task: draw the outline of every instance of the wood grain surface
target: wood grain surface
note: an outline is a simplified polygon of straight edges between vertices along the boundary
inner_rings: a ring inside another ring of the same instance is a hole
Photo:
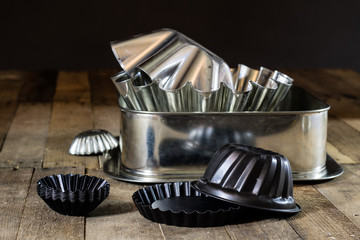
[[[117,92],[110,79],[117,71],[113,69],[105,70],[71,72],[65,71],[0,71],[0,239],[189,239],[360,239],[360,73],[346,69],[284,70],[282,71],[295,79],[295,85],[302,87],[315,96],[331,105],[329,113],[327,151],[344,169],[344,175],[332,180],[293,184],[295,201],[302,207],[302,212],[292,216],[283,217],[275,215],[241,215],[238,222],[230,225],[206,228],[194,228],[170,226],[149,221],[140,215],[131,198],[132,194],[144,186],[118,181],[103,173],[99,156],[73,156],[68,153],[70,145],[76,134],[89,129],[105,129],[118,137],[120,126],[120,111],[117,105]],[[110,196],[86,217],[72,217],[59,214],[50,209],[36,193],[36,182],[42,177],[61,173],[78,173],[96,176],[107,179],[111,185]]]

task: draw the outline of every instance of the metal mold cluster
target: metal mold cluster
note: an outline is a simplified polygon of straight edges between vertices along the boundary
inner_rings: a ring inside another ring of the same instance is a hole
[[[228,112],[251,111],[272,111],[276,109],[292,85],[293,79],[277,71],[272,71],[263,67],[258,70],[252,69],[240,63],[236,69],[230,69],[228,65],[219,57],[199,44],[180,33],[169,29],[162,29],[146,35],[141,35],[125,41],[111,43],[112,50],[123,70],[111,78],[120,94],[119,102],[121,107],[133,110],[155,112]]]

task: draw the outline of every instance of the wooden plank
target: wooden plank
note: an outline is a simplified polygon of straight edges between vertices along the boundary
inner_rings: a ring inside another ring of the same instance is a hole
[[[67,166],[70,167],[82,166],[88,168],[98,168],[98,161],[96,156],[74,156],[69,154],[68,151],[74,137],[79,133],[93,128],[91,107],[89,103],[65,102],[54,102],[51,114],[47,140],[46,141],[45,154],[43,163],[43,167],[63,167]]]
[[[89,168],[98,168],[98,161],[96,156],[73,156],[68,153],[69,148],[74,137],[81,132],[86,130],[93,129],[93,118],[90,100],[90,89],[88,80],[88,76],[86,72],[60,72],[58,76],[56,92],[54,97],[54,101],[50,119],[50,124],[46,144],[45,155],[43,165],[45,167],[83,166]]]
[[[115,136],[119,136],[120,132],[120,111],[119,107],[115,106],[107,105],[94,105],[93,107],[94,121],[94,125],[96,129],[104,129],[108,131],[114,135]]]
[[[0,153],[0,167],[41,167],[45,146],[45,142],[47,135],[50,113],[51,103],[21,103],[12,122],[12,123],[2,150]]]
[[[341,119],[359,131],[360,131],[360,96],[358,86],[360,84],[354,85],[355,84],[350,85],[351,82],[360,82],[360,78],[358,75],[356,80],[351,80],[345,75],[340,77],[328,73],[328,70],[287,70],[289,71],[284,71],[295,79],[294,84],[302,87],[314,95],[323,100],[331,106],[329,113]]]
[[[343,94],[343,98],[351,100],[356,103],[354,104],[356,105],[360,105],[360,73],[354,71],[349,69],[325,69],[324,71],[330,75],[331,75],[338,78],[343,84],[347,88],[352,91],[352,94],[347,93]],[[342,119],[344,121],[349,125],[356,129],[360,132],[360,113],[354,114],[354,111],[348,106],[347,108],[345,105],[345,110],[353,112],[353,117],[349,117]]]
[[[11,124],[12,119],[15,114],[18,103],[16,102],[12,102],[4,103],[0,102],[0,152],[2,149],[2,147]]]
[[[24,72],[16,71],[0,71],[0,102],[3,103],[7,103],[16,101],[18,97],[21,87],[23,84],[26,77],[26,75]]]
[[[110,79],[110,77],[116,74],[116,70],[100,70],[96,71],[89,71],[89,79],[91,90],[92,101],[94,122],[94,128],[107,130],[115,136],[119,136],[120,132],[120,110],[117,104],[117,92],[115,87]],[[99,158],[99,167],[102,168],[101,158]]]
[[[18,105],[17,100],[22,85],[23,85],[24,81],[20,74],[14,71],[0,71],[0,152],[5,139],[6,135],[10,126],[12,119],[16,111],[17,105]]]
[[[54,101],[71,102],[69,101],[79,102],[90,103],[90,89],[87,72],[83,71],[72,72],[64,71],[60,71],[58,75],[57,81],[56,92],[54,97]]]
[[[268,219],[252,219],[251,221],[251,216],[246,218],[250,220],[243,219],[243,223],[235,225],[231,225],[225,226],[230,235],[232,239],[262,239],[265,235],[267,239],[301,239],[300,237],[289,224],[285,219],[274,219],[276,218]]]
[[[354,92],[360,93],[360,73],[355,71],[351,69],[323,69],[322,71],[338,79],[343,83],[345,87],[347,86],[354,90]],[[354,97],[359,97],[357,93]]]
[[[356,162],[349,157],[343,153],[333,145],[331,143],[327,142],[327,152],[333,159],[337,161],[337,163],[342,164],[355,164]]]
[[[62,239],[66,240],[71,239],[84,239],[84,228],[85,224],[84,217],[65,216],[54,211],[49,207],[46,204],[38,195],[36,189],[36,184],[39,179],[43,177],[55,174],[66,174],[70,173],[77,174],[75,173],[84,174],[84,168],[54,168],[52,169],[36,169],[31,183],[31,187],[26,202],[25,207],[20,226],[17,239]]]
[[[33,172],[33,169],[27,168],[28,169],[22,169],[17,170],[9,169],[0,169],[0,210],[1,214],[0,219],[0,239],[6,240],[7,239],[16,239],[19,227],[25,204],[26,197],[27,197]]]
[[[92,101],[94,105],[116,105],[117,107],[117,98],[118,94],[116,89],[110,77],[115,75],[118,71],[113,69],[110,69],[106,70],[102,70],[90,71],[89,74],[89,80],[91,88],[91,91]]]
[[[101,239],[161,239],[163,238],[158,224],[150,221],[142,217],[136,209],[131,197],[133,193],[143,186],[123,182],[110,178],[101,171],[97,170],[89,170],[87,174],[89,175],[96,176],[107,179],[110,184],[110,195],[99,207],[89,214],[89,217],[86,218],[86,239],[99,239],[99,233],[101,233]]]
[[[328,135],[327,140],[333,145],[343,154],[347,156],[354,161],[358,163],[360,162],[360,150],[359,152],[360,133],[342,121],[338,119],[334,118],[329,118],[328,125]]]
[[[52,102],[54,95],[56,86],[56,82],[58,71],[45,71],[35,72],[26,72],[26,77],[23,85],[20,92],[19,97],[19,101],[24,102]]]
[[[360,234],[360,229],[353,223],[328,200],[317,191],[313,186],[305,184],[303,185],[298,184],[294,188],[294,196],[297,203],[302,207],[302,211],[288,219],[289,223],[300,236],[302,239],[356,239]]]
[[[301,86],[310,92],[316,95],[321,98],[337,98],[341,97],[351,99],[359,99],[358,93],[359,93],[358,87],[352,86],[348,83],[353,81],[347,79],[346,74],[340,77],[333,74],[328,74],[327,70],[321,69],[317,69],[315,70],[286,70],[283,72],[294,78],[294,84]]]
[[[343,165],[344,171],[343,175],[331,181],[321,184],[315,185],[315,188],[331,202],[338,209],[349,219],[360,228],[360,201],[359,203],[360,195],[360,165]]]
[[[164,224],[160,224],[165,239],[237,239],[241,239],[242,238],[237,238],[232,236],[232,238],[229,235],[225,228],[226,227],[222,227],[200,228],[193,228],[185,227],[169,226]]]
[[[92,102],[94,114],[94,120],[95,128],[100,129],[104,129],[110,132],[115,136],[119,136],[120,118],[120,110],[118,106],[117,100],[118,94],[115,87],[110,79],[111,76],[115,75],[117,71],[109,69],[111,70],[105,70],[89,71],[89,79],[91,90]]]

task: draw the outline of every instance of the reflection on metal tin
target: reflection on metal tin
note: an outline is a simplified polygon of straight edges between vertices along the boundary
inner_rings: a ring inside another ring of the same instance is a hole
[[[198,179],[202,174],[215,150],[227,143],[238,143],[268,149],[272,151],[279,152],[290,160],[294,180],[313,180],[338,176],[342,171],[338,166],[335,171],[329,173],[327,162],[331,160],[326,153],[327,117],[329,106],[300,88],[292,87],[277,111],[267,112],[249,112],[183,113],[168,113],[137,111],[121,108],[120,140],[122,144],[119,158],[111,158],[104,166],[105,171],[119,179],[138,182],[161,182]]]

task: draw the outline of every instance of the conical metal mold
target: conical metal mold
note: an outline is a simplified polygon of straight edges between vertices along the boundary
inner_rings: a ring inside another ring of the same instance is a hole
[[[137,66],[141,63],[148,59],[153,55],[174,42],[179,40],[174,31],[163,29],[165,30],[159,31],[155,31],[149,34],[143,35],[137,35],[132,38],[125,41],[115,41],[111,42],[111,46],[112,50],[120,65],[127,73],[132,73]]]
[[[275,81],[271,79],[273,72],[267,68],[261,67],[259,72],[255,81],[250,80],[250,85],[251,83],[253,88],[249,96],[246,107],[244,108],[248,111],[265,111],[276,90],[278,86],[276,82]]]
[[[153,79],[159,79],[161,84],[160,87],[165,90],[173,90],[181,88],[185,85],[185,78],[192,83],[195,89],[206,92],[217,90],[220,86],[220,82],[224,82],[232,88],[232,78],[230,69],[226,63],[219,57],[193,40],[178,32],[170,29],[162,29],[146,35],[137,36],[127,41],[110,43],[113,51],[123,69],[131,74],[138,68],[143,70]]]
[[[252,89],[253,89],[253,86],[247,81],[242,81],[242,82],[238,84],[238,88],[235,90],[233,90],[226,86],[224,86],[221,106],[221,110],[219,111],[226,112],[237,112],[244,111],[246,105]]]
[[[277,83],[278,87],[276,90],[276,91],[269,103],[266,109],[268,111],[272,111],[276,109],[284,98],[290,89],[292,85],[293,81],[293,79],[286,75],[277,71],[274,71],[274,73],[272,77],[270,78],[272,79]]]
[[[153,80],[145,73],[141,70],[139,70],[134,77],[132,83],[134,90],[135,93],[145,111],[153,112],[157,112],[166,111],[165,107],[162,106],[159,100],[158,80]]]
[[[252,80],[250,81],[256,82],[259,72],[259,70],[257,70],[250,68],[247,66],[243,64],[238,64],[236,71],[234,71],[233,75],[234,83],[234,87],[237,91],[241,92],[243,91],[247,91],[248,86],[250,85],[249,81]]]
[[[135,92],[134,91],[132,81],[133,80],[127,72],[123,71],[122,71],[117,74],[114,76],[110,78],[113,82],[119,93],[120,97],[125,104],[128,109],[137,110],[145,110],[142,106]]]

